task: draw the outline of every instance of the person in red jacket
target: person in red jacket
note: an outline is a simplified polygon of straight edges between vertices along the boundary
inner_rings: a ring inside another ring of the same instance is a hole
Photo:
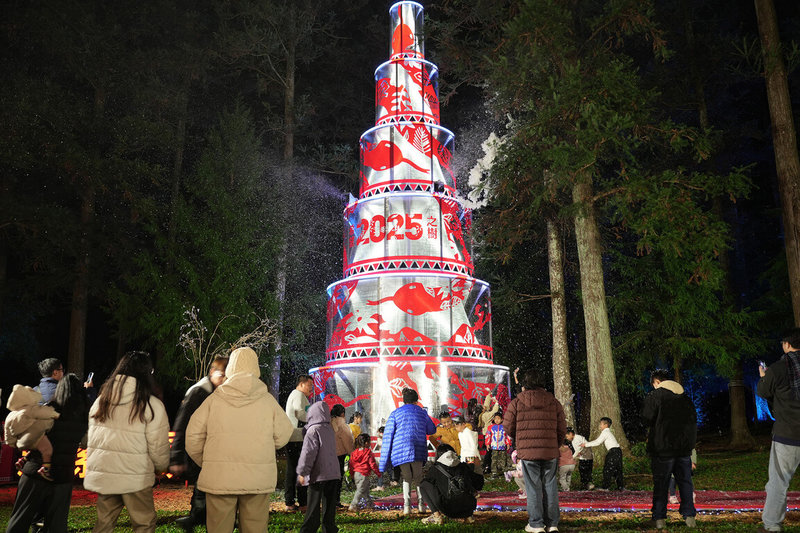
[[[559,512],[557,475],[558,469],[559,447],[563,443],[566,432],[566,422],[562,405],[552,394],[541,386],[542,381],[537,371],[530,370],[524,374],[522,381],[523,390],[507,407],[503,421],[504,429],[516,442],[516,449],[518,456],[522,461],[527,498],[527,507],[529,518],[525,530],[530,533],[558,532]]]
[[[365,507],[372,507],[372,499],[370,495],[370,484],[369,475],[371,471],[380,478],[380,473],[371,448],[371,440],[369,434],[363,433],[356,438],[355,445],[355,449],[350,455],[349,467],[355,480],[356,489],[349,510],[356,511],[362,502]]]

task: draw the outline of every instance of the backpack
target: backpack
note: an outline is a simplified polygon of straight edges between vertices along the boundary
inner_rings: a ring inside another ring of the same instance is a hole
[[[473,487],[470,478],[462,474],[453,475],[450,471],[438,462],[435,466],[447,479],[447,485],[446,489],[443,493],[444,499],[449,505],[458,504],[462,502],[470,504],[474,501],[474,497],[476,492]]]

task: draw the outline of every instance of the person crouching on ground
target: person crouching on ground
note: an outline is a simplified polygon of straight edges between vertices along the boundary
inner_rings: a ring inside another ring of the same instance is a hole
[[[419,489],[422,499],[432,511],[432,515],[422,520],[423,524],[442,524],[446,518],[462,518],[469,522],[473,522],[473,514],[477,506],[477,492],[483,487],[484,477],[475,472],[473,466],[460,461],[459,457],[451,446],[444,444],[437,447],[437,458],[435,463],[428,471],[424,479],[419,485]]]
[[[336,454],[335,435],[330,423],[330,414],[328,405],[324,402],[318,402],[311,405],[308,411],[302,448],[296,472],[298,485],[308,486],[306,515],[299,533],[316,533],[320,525],[320,505],[322,509],[322,528],[325,533],[336,533],[338,529],[335,522],[336,504],[336,487],[341,478]]]
[[[248,346],[232,351],[226,371],[226,379],[202,404],[191,417],[186,432],[186,451],[191,459],[201,467],[197,483],[198,489],[206,493],[206,525],[208,533],[229,533],[233,531],[237,510],[239,515],[238,523],[240,533],[262,533],[267,530],[270,494],[274,492],[277,481],[276,450],[289,442],[294,430],[292,422],[261,380],[257,354]]]

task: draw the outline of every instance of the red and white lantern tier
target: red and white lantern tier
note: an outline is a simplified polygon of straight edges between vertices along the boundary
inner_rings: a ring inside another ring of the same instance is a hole
[[[420,402],[435,418],[442,409],[464,415],[468,400],[493,392],[504,404],[508,398],[508,367],[493,365],[490,286],[472,277],[474,270],[471,254],[471,216],[456,196],[456,180],[451,168],[454,134],[439,124],[438,67],[424,59],[423,32],[423,6],[413,1],[401,1],[390,7],[391,29],[390,60],[376,68],[376,124],[360,137],[360,196],[344,209],[344,279],[328,287],[326,365],[313,370],[316,395],[332,405],[342,403],[349,412],[363,412],[372,435],[402,401],[402,388],[412,387],[420,394]]]

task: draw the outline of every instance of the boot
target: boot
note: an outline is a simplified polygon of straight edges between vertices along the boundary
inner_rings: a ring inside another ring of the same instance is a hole
[[[188,533],[193,532],[195,526],[206,524],[206,504],[205,493],[199,490],[195,486],[192,496],[189,516],[179,518],[174,523]]]

